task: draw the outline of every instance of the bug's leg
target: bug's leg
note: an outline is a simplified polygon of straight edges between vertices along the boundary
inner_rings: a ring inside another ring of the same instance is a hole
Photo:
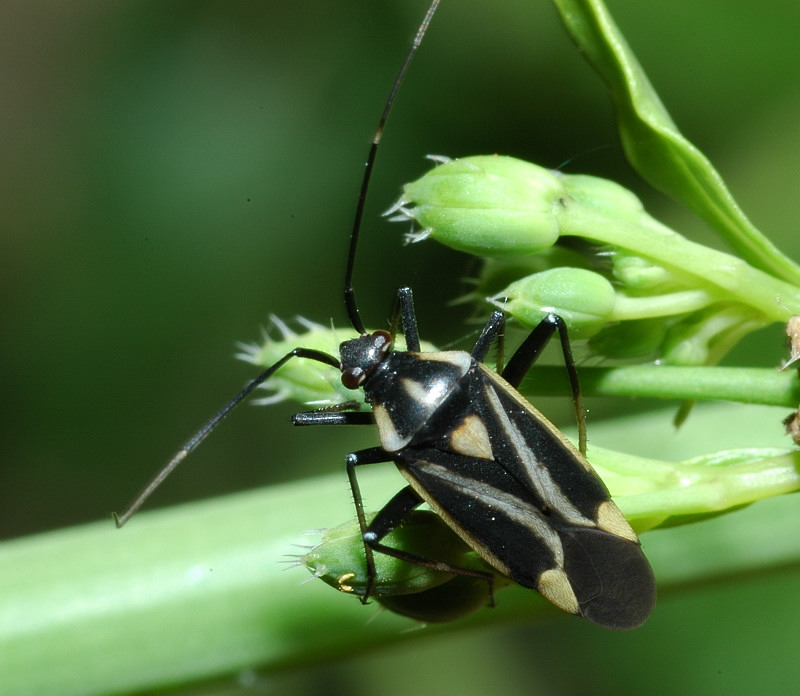
[[[489,349],[494,342],[497,342],[499,355],[497,369],[497,373],[503,373],[502,362],[502,351],[506,321],[505,315],[498,311],[494,311],[484,327],[473,349],[471,354],[474,359],[479,362],[484,362]]]
[[[577,372],[571,349],[566,325],[562,318],[551,312],[542,319],[516,351],[501,374],[515,389],[520,383],[546,346],[555,332],[558,331],[565,364],[570,382],[576,414],[579,436],[579,449],[583,455],[586,451],[586,432],[585,415]]]
[[[406,349],[411,352],[420,352],[420,344],[418,328],[414,307],[412,291],[410,287],[403,287],[398,290],[392,315],[391,332],[394,336],[397,328],[398,320],[402,321],[403,333],[406,344]]]
[[[293,425],[301,426],[316,425],[372,425],[376,422],[373,412],[363,411],[338,411],[327,408],[295,414],[292,418]]]
[[[362,497],[355,470],[356,466],[391,461],[390,455],[381,447],[374,447],[351,453],[347,456],[346,463],[347,472],[360,529],[363,540],[368,528],[365,516]],[[361,599],[362,604],[366,604],[374,587],[375,579],[375,565],[372,547],[364,540],[364,546],[366,561],[368,583],[364,594]]]
[[[494,607],[493,590],[493,579],[492,574],[456,567],[446,563],[427,559],[380,543],[382,539],[395,529],[411,512],[424,501],[409,485],[397,493],[377,514],[363,533],[363,537],[366,548],[418,565],[444,572],[474,577],[487,581],[490,604]],[[365,596],[369,595],[374,589],[375,578],[374,573],[369,575]]]
[[[358,411],[362,403],[354,399],[342,402],[334,403],[318,407],[308,413],[325,412],[335,412],[337,413],[351,411]]]

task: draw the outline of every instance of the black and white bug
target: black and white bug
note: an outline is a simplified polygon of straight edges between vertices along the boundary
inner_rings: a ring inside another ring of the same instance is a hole
[[[370,149],[352,231],[345,280],[345,302],[349,318],[359,337],[341,343],[339,357],[317,350],[296,347],[253,380],[187,442],[116,522],[121,527],[165,478],[242,400],[292,358],[303,357],[341,370],[343,384],[350,389],[362,389],[372,412],[359,411],[355,402],[294,415],[294,425],[377,425],[381,445],[347,455],[347,470],[364,543],[368,583],[361,600],[366,603],[374,590],[374,552],[457,573],[461,570],[385,546],[382,541],[413,509],[426,502],[489,566],[523,586],[534,588],[559,608],[611,629],[632,629],[644,623],[653,608],[656,594],[654,576],[636,535],[585,458],[585,429],[578,380],[564,321],[554,314],[547,315],[525,340],[499,374],[483,364],[489,349],[504,338],[505,318],[499,311],[492,314],[470,354],[462,351],[421,352],[411,289],[400,288],[390,331],[365,332],[351,281],[368,183],[384,126],[399,86],[439,3],[433,0],[394,86]],[[578,414],[579,450],[516,390],[554,333],[558,332]],[[367,524],[356,474],[358,466],[393,461],[409,483]],[[407,350],[394,350],[394,334],[401,327]]]

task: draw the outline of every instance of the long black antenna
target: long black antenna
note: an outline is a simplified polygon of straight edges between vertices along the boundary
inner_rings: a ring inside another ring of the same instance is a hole
[[[118,528],[122,527],[160,485],[169,474],[210,434],[229,413],[286,362],[295,357],[305,358],[339,368],[339,358],[314,349],[296,348],[252,380],[189,439],[120,515],[112,514]],[[365,332],[359,315],[351,282],[359,231],[362,218],[367,190],[376,154],[387,119],[399,87],[420,44],[440,0],[433,0],[417,33],[412,47],[395,82],[382,115],[369,152],[359,197],[351,239],[345,281],[345,303],[353,326],[360,334]]]
[[[356,252],[359,234],[362,221],[367,193],[376,156],[387,120],[400,86],[419,47],[436,10],[440,0],[433,0],[421,24],[418,29],[411,48],[393,86],[382,114],[368,154],[354,219],[353,228],[351,234],[344,287],[344,293],[345,305],[352,325],[356,331],[363,334],[365,330],[358,308],[352,283]]]
[[[282,366],[292,358],[299,357],[314,360],[331,366],[335,368],[339,368],[339,359],[318,350],[301,348],[295,348],[271,366],[249,382],[241,391],[213,416],[176,452],[170,460],[155,476],[150,482],[128,506],[121,515],[111,513],[117,527],[121,528],[168,476],[219,424],[234,408],[244,400],[260,385]]]

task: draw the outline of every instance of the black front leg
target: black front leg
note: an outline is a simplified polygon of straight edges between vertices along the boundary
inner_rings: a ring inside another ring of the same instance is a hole
[[[418,327],[413,301],[413,294],[411,288],[406,286],[399,289],[396,296],[395,305],[392,315],[391,334],[395,335],[397,328],[398,319],[402,322],[403,332],[406,344],[407,351],[414,352],[420,352],[420,343]]]
[[[518,388],[523,379],[548,344],[554,333],[558,331],[566,369],[569,377],[576,414],[579,436],[579,449],[584,455],[586,451],[586,434],[585,415],[576,367],[572,353],[566,325],[560,316],[550,313],[542,319],[516,351],[504,368],[498,364],[498,373],[515,388]],[[501,355],[505,323],[505,317],[499,312],[494,312],[490,317],[472,351],[472,356],[482,363],[489,348],[495,340],[498,344],[498,350]],[[498,363],[502,361],[500,356]]]
[[[497,372],[502,374],[503,370],[502,364],[503,360],[502,356],[504,344],[504,335],[506,319],[502,312],[496,311],[491,315],[474,346],[471,354],[474,359],[479,362],[485,362],[485,358],[492,344],[496,342],[498,351]]]
[[[374,425],[375,421],[374,414],[370,411],[343,411],[341,412],[327,408],[306,412],[298,413],[292,416],[292,424],[298,426],[323,425]]]
[[[410,486],[406,486],[394,496],[376,515],[372,521],[363,532],[363,541],[374,549],[384,552],[384,548],[379,542],[390,533],[417,507],[424,501],[419,496]]]

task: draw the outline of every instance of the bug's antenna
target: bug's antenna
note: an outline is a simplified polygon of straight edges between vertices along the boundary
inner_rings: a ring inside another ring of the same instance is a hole
[[[418,29],[411,48],[402,66],[383,111],[368,154],[355,214],[353,228],[351,233],[344,287],[344,299],[349,318],[355,330],[363,334],[365,330],[359,312],[352,283],[352,279],[358,240],[365,204],[367,192],[377,152],[389,114],[400,86],[419,47],[436,10],[439,4],[439,0],[433,0],[421,24]]]
[[[339,368],[339,360],[335,357],[314,349],[295,348],[262,373],[247,383],[243,389],[210,419],[183,445],[142,491],[128,506],[122,514],[111,513],[117,527],[121,528],[168,476],[219,424],[229,413],[284,364],[294,357],[302,357],[326,364],[335,368]]]
[[[229,413],[277,370],[291,358],[300,357],[327,364],[337,369],[341,366],[338,358],[313,349],[296,348],[251,381],[184,444],[121,515],[113,514],[117,527],[121,527],[142,505],[164,480],[219,424]],[[440,0],[433,0],[417,32],[411,49],[395,82],[381,117],[369,151],[356,210],[353,230],[351,236],[345,280],[345,303],[353,327],[360,333],[366,333],[359,314],[352,286],[352,279],[358,236],[364,209],[366,195],[377,151],[388,116],[399,88],[435,12]]]

